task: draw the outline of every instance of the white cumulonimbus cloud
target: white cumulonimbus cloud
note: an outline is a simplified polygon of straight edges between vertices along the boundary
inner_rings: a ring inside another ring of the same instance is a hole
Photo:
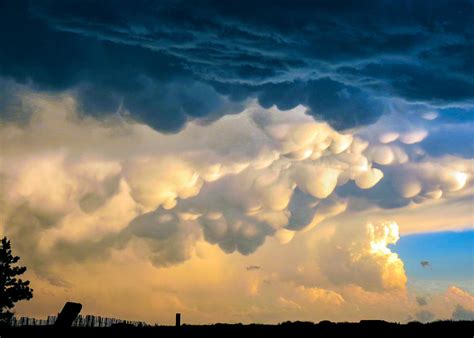
[[[333,236],[329,239],[320,243],[318,249],[318,264],[322,272],[330,281],[336,285],[354,284],[371,291],[378,291],[394,289],[404,289],[406,281],[406,277],[402,260],[388,248],[388,244],[395,244],[399,238],[398,225],[393,222],[369,222],[364,225],[339,226]]]

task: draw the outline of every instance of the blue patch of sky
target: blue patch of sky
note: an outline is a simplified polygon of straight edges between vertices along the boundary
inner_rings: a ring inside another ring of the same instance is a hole
[[[398,253],[404,263],[405,269],[408,279],[408,287],[421,288],[438,289],[441,291],[452,284],[463,288],[474,294],[474,230],[467,230],[458,232],[444,232],[417,234],[404,236],[400,238],[396,245],[391,246],[392,251]],[[429,262],[428,266],[422,266],[421,261]]]

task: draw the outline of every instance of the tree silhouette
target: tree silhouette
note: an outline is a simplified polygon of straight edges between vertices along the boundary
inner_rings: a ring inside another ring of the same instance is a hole
[[[16,277],[21,275],[26,271],[26,267],[12,266],[19,261],[20,257],[16,256],[13,256],[10,241],[5,237],[1,240],[0,251],[0,325],[7,325],[14,314],[10,311],[14,306],[16,302],[23,300],[30,300],[33,296],[33,291],[29,286],[30,282],[19,279]]]

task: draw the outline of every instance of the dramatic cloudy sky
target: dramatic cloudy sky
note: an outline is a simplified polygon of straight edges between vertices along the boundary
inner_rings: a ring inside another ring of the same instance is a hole
[[[55,312],[68,300],[81,302],[85,313],[171,324],[175,312],[182,312],[185,323],[233,322],[259,322],[381,319],[397,321],[474,318],[474,137],[474,3],[470,1],[174,1],[15,1],[0,2],[0,231],[12,241],[35,291],[33,300],[18,305],[17,314],[42,317]]]

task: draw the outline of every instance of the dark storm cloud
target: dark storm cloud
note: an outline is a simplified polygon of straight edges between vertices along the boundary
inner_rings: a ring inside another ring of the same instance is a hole
[[[345,85],[326,77],[317,80],[313,80],[302,83],[288,82],[277,84],[269,84],[261,86],[262,90],[258,96],[258,100],[261,106],[268,108],[275,104],[280,110],[285,110],[293,108],[299,104],[303,104],[309,108],[308,113],[331,124],[335,129],[343,129],[354,126],[375,122],[383,111],[383,107],[379,100],[372,97],[366,92],[353,86]]]
[[[211,121],[225,114],[241,111],[243,100],[254,97],[264,107],[275,105],[284,110],[302,104],[308,107],[308,113],[341,129],[374,122],[385,111],[388,101],[397,98],[439,108],[474,103],[473,59],[474,10],[472,1],[380,1],[376,2],[288,1],[259,2],[187,1],[84,1],[54,1],[10,2],[2,5],[3,18],[0,22],[0,42],[4,47],[0,53],[0,75],[42,90],[75,90],[85,113],[101,116],[126,109],[132,118],[161,131],[177,131],[190,119]]]
[[[351,69],[347,72],[359,78],[365,78],[373,83],[369,85],[375,89],[387,90],[396,96],[404,98],[410,101],[417,101],[432,102],[436,104],[442,104],[459,101],[474,99],[474,82],[472,78],[455,72],[447,67],[441,69],[442,65],[431,65],[420,60],[416,63],[410,64],[405,61],[376,63],[372,63],[358,69]],[[423,62],[420,66],[419,62]]]
[[[83,36],[54,30],[39,19],[31,16],[25,4],[12,2],[3,5],[2,12],[5,19],[0,21],[0,42],[5,46],[0,53],[0,75],[22,84],[27,84],[37,90],[51,91],[73,90],[80,102],[83,113],[98,116],[115,113],[124,108],[130,111],[133,119],[147,124],[160,131],[171,132],[179,130],[189,119],[200,118],[205,121],[213,120],[222,114],[241,111],[241,105],[234,103],[230,103],[211,86],[201,81],[191,78],[172,56],[154,52],[146,48],[101,41]],[[16,84],[4,81],[1,95],[11,97],[8,93]]]

